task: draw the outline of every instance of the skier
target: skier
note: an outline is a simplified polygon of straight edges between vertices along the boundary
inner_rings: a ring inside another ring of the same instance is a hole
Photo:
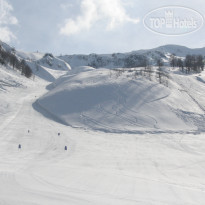
[[[67,151],[67,146],[65,146],[65,151]]]
[[[18,149],[21,149],[21,144],[19,144],[18,147]]]

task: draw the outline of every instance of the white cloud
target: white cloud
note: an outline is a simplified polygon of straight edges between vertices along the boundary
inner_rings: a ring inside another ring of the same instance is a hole
[[[7,42],[10,42],[13,38],[14,40],[15,36],[11,31],[8,26],[11,25],[15,25],[19,22],[18,21],[15,17],[11,15],[11,10],[12,12],[13,8],[6,0],[0,0],[0,40]]]
[[[0,39],[5,42],[10,42],[11,40],[16,38],[12,32],[10,31],[8,27],[0,27]]]
[[[75,19],[67,19],[62,27],[60,31],[61,34],[66,35],[70,35],[75,34],[83,30],[89,30],[90,28],[101,20],[106,20],[107,24],[106,28],[107,30],[111,30],[127,22],[130,22],[135,24],[139,22],[139,19],[134,19],[129,16],[126,11],[122,4],[121,0],[82,0],[81,3],[81,15],[79,16]]]

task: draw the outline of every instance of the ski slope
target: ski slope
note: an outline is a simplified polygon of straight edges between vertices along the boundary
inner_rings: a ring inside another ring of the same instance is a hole
[[[91,69],[87,71],[73,74],[69,77],[57,70],[50,73],[54,77],[62,75],[54,84],[36,77],[34,81],[23,77],[12,70],[7,70],[2,68],[0,77],[1,87],[0,99],[1,104],[0,129],[0,204],[5,205],[70,205],[113,205],[117,204],[124,205],[203,205],[205,200],[205,179],[204,175],[205,161],[205,149],[204,132],[193,133],[156,133],[152,134],[144,132],[140,134],[110,133],[73,128],[62,124],[37,103],[51,92],[55,92],[67,83],[69,79],[73,79],[70,89],[80,87],[82,81],[84,86],[91,85],[99,85],[99,79],[109,84],[105,70],[96,71]],[[172,74],[178,76],[172,86],[180,86],[178,91],[172,92],[173,98],[180,92],[183,98],[189,99],[189,104],[184,105],[186,110],[191,109],[195,115],[203,115],[203,98],[202,94],[204,87],[203,82],[197,79],[203,79],[203,76],[185,76],[183,81],[179,74]],[[155,85],[160,91],[161,97],[166,94],[172,95],[170,89]],[[133,84],[122,77],[113,82],[124,83],[129,85]],[[17,82],[9,86],[5,82],[8,78],[10,82]],[[18,144],[22,144],[22,149],[18,150]],[[64,152],[64,146],[68,146],[68,150]],[[143,84],[141,79],[137,85]],[[146,85],[153,85],[146,81]],[[176,105],[167,100],[170,104]],[[100,76],[96,80],[96,75]],[[77,84],[76,78],[79,80]]]

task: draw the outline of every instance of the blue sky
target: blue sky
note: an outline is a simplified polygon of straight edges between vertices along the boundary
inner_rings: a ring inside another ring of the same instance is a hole
[[[153,33],[145,28],[143,22],[144,16],[151,10],[164,6],[177,5],[191,8],[203,14],[205,13],[205,3],[201,0],[190,1],[184,0],[95,0],[35,0],[31,1],[27,0],[0,0],[0,3],[4,5],[1,9],[0,20],[0,39],[7,42],[18,49],[28,51],[32,51],[51,52],[55,54],[76,54],[126,52],[140,49],[153,48],[161,45],[170,44],[177,44],[195,48],[198,47],[205,47],[205,30],[204,25],[199,31],[183,36],[164,36]],[[4,15],[2,16],[2,11]]]

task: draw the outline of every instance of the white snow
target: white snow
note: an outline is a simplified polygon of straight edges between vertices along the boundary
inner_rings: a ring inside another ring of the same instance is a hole
[[[88,66],[78,66],[80,67],[76,67],[72,68],[71,72],[73,73],[71,74],[76,74],[82,72],[91,71],[89,70],[94,70],[95,68]]]
[[[170,74],[171,78],[168,88],[155,82],[143,78],[131,79],[128,72],[118,78],[105,69],[89,69],[83,72],[62,71],[44,67],[56,81],[52,84],[42,79],[40,75],[33,80],[27,79],[14,71],[0,67],[0,204],[7,205],[109,205],[203,205],[205,200],[205,167],[204,112],[204,85],[205,73],[193,75],[183,75],[174,72]],[[61,121],[86,129],[78,129],[62,124]],[[22,144],[22,149],[18,150],[18,144]],[[99,128],[110,132],[97,131]],[[68,151],[64,150],[64,146],[68,146]],[[122,133],[111,133],[118,130]],[[132,134],[125,133],[126,131],[133,132]],[[94,122],[89,117],[94,118]]]

